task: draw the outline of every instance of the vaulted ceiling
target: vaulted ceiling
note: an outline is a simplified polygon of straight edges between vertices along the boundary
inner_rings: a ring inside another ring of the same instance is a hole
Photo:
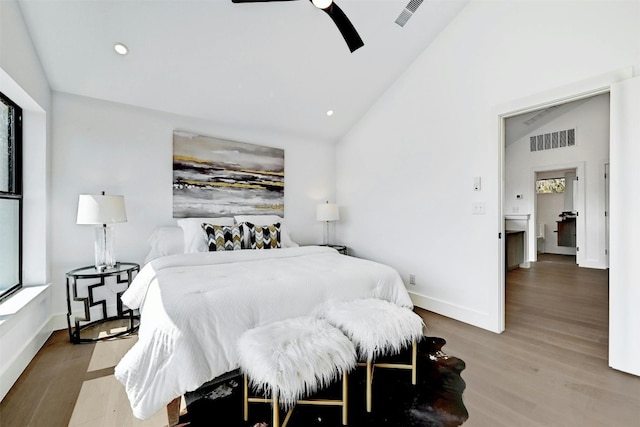
[[[597,96],[607,96],[605,95],[596,95],[569,102],[554,105],[507,118],[505,122],[505,145],[508,146],[519,141],[520,139],[537,131],[537,130],[561,117],[593,99]]]
[[[53,90],[148,108],[218,122],[229,128],[248,128],[277,135],[284,134],[316,141],[337,142],[357,122],[384,92],[467,4],[468,0],[424,0],[403,28],[394,22],[410,0],[335,0],[364,40],[365,46],[351,53],[330,17],[306,0],[235,4],[230,0],[18,0],[43,67]],[[130,48],[126,57],[115,54],[113,47],[118,41]],[[326,114],[329,109],[335,112],[331,117]]]

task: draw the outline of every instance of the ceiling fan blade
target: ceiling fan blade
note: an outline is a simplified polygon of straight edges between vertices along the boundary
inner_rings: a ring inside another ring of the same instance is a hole
[[[331,5],[323,10],[330,16],[338,28],[346,42],[351,52],[352,52],[365,45],[353,25],[339,6],[333,1]]]
[[[364,43],[357,32],[355,28],[340,7],[331,0],[329,6],[325,7],[316,5],[319,4],[313,0],[310,0],[316,7],[321,8],[331,17],[347,44],[351,52],[353,52],[363,46],[364,46]],[[233,3],[252,3],[261,2],[284,1],[295,1],[293,0],[232,0]]]

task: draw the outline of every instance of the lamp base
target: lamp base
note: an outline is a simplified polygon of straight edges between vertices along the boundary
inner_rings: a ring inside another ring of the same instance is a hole
[[[104,224],[95,228],[95,241],[94,245],[95,251],[95,267],[97,271],[102,272],[109,268],[114,267],[116,263],[115,258],[114,243],[115,237],[113,228]]]

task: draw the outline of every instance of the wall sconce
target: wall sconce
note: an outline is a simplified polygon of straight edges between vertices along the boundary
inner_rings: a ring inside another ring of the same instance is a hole
[[[127,220],[124,200],[124,196],[118,195],[105,195],[104,190],[101,195],[79,195],[77,218],[77,224],[85,224],[98,225],[95,228],[95,267],[97,271],[103,271],[116,265],[115,256],[115,238],[114,229],[108,224],[126,222]]]

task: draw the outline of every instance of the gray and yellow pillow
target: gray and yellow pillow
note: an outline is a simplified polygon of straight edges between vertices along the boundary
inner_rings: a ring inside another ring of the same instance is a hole
[[[207,236],[207,245],[209,251],[223,251],[238,250],[242,249],[242,237],[241,228],[237,225],[223,226],[217,225],[213,225],[206,223],[202,223],[202,227]]]
[[[249,249],[272,249],[281,247],[281,224],[277,223],[269,225],[258,226],[248,222],[243,223],[248,231],[249,238],[247,244]]]

